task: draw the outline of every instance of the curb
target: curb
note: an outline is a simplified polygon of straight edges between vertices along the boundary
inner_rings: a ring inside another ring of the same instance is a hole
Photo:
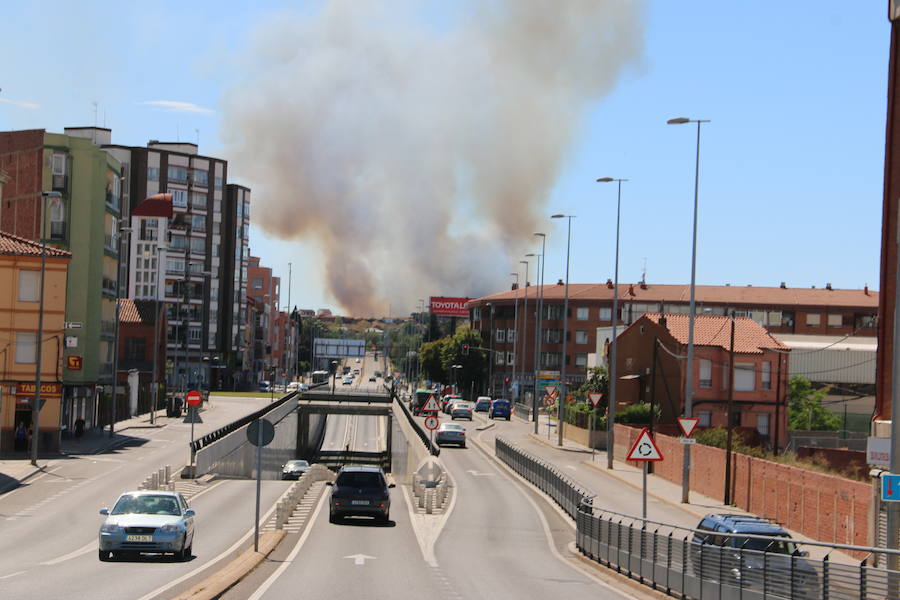
[[[556,450],[559,450],[572,453],[586,454],[590,454],[592,452],[588,449],[568,448],[564,446],[561,447],[553,444],[543,439],[538,435],[531,433],[527,434],[530,438]]]
[[[495,427],[496,423],[492,422],[490,422],[483,426],[477,427],[476,426],[476,431],[482,431]]]
[[[286,534],[283,529],[261,533],[259,543],[259,552],[256,552],[250,547],[224,567],[183,593],[173,597],[172,600],[212,600],[218,597],[236,584],[254,569],[271,553]]]

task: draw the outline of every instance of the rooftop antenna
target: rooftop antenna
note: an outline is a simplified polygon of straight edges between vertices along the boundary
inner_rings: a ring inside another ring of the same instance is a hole
[[[199,129],[195,129],[196,137],[196,144],[198,147],[199,149],[200,130]]]
[[[641,280],[641,284],[647,285],[646,284],[647,261],[647,259],[645,256],[643,259],[643,264]]]
[[[92,102],[94,113],[94,122],[93,120],[94,127],[97,127],[98,119],[98,101],[94,100]]]

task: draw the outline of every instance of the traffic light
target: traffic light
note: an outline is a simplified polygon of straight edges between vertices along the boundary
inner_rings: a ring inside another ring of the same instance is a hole
[[[463,356],[468,356],[469,352],[469,345],[464,343],[462,351]]]
[[[509,383],[510,379],[511,378],[507,377],[505,379],[505,383]]]

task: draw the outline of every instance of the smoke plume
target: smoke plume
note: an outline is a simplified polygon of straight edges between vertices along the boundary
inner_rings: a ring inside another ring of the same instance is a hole
[[[612,89],[622,69],[638,59],[642,45],[641,9],[636,2],[621,0],[501,0],[472,2],[450,28],[437,28],[397,15],[397,2],[330,1],[314,16],[282,15],[258,27],[234,86],[224,99],[223,135],[232,170],[253,184],[253,221],[268,233],[279,238],[313,240],[319,250],[329,292],[347,313],[358,316],[386,314],[388,302],[395,308],[412,309],[418,299],[429,295],[478,296],[503,288],[523,253],[535,248],[533,233],[547,224],[544,205],[588,108]]]

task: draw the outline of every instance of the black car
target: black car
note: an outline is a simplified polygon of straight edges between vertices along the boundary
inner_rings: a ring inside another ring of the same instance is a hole
[[[389,488],[394,488],[394,483],[388,484],[384,472],[379,467],[367,466],[348,466],[342,468],[338,473],[335,481],[326,483],[333,488],[330,499],[330,512],[329,521],[334,524],[344,517],[351,516],[362,516],[373,517],[382,522],[389,521],[390,501]]]
[[[307,460],[291,460],[283,465],[282,476],[282,480],[296,480],[308,470],[310,466]]]

